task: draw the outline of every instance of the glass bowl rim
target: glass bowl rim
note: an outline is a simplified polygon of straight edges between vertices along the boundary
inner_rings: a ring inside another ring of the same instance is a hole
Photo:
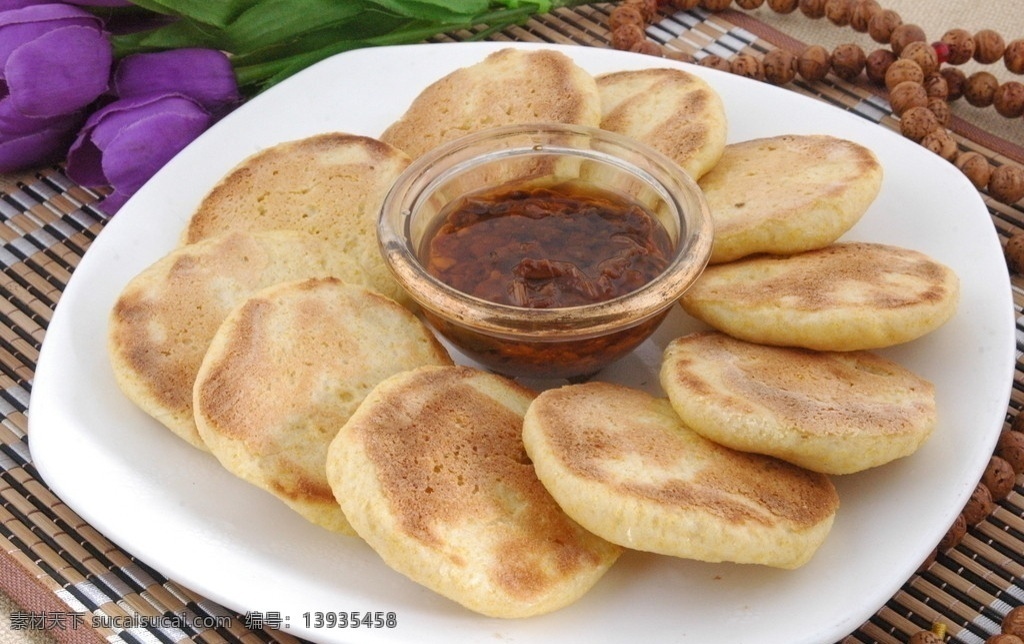
[[[638,324],[669,308],[705,269],[711,254],[713,226],[708,206],[696,181],[667,155],[631,137],[590,126],[543,123],[533,123],[495,127],[468,134],[438,146],[412,161],[394,182],[383,202],[377,224],[379,247],[395,279],[423,309],[450,322],[483,333],[514,339],[533,336],[560,340],[599,336]],[[681,225],[676,251],[665,270],[639,288],[610,300],[568,307],[530,308],[492,302],[455,289],[429,274],[418,259],[408,236],[412,205],[419,201],[419,195],[440,181],[484,159],[539,154],[567,154],[609,162],[655,183],[656,188],[671,204]],[[617,146],[642,158],[655,172],[607,152],[558,143],[519,145],[467,157],[432,179],[423,181],[431,170],[477,146],[504,139],[566,134]],[[398,217],[402,225],[393,227],[391,217]]]

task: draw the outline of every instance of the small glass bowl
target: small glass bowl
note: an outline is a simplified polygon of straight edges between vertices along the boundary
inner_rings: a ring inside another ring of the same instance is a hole
[[[416,159],[396,181],[383,204],[377,229],[384,258],[395,277],[420,307],[429,323],[459,350],[488,369],[511,377],[585,379],[635,348],[653,333],[677,300],[704,270],[711,252],[712,226],[709,210],[698,184],[666,156],[628,137],[595,128],[546,124],[499,127],[467,135],[441,146]],[[634,291],[607,301],[559,308],[530,308],[490,302],[452,288],[427,272],[420,260],[426,237],[434,231],[446,206],[470,192],[528,181],[554,183],[562,181],[589,182],[604,190],[617,191],[644,205],[664,226],[674,247],[665,271]]]

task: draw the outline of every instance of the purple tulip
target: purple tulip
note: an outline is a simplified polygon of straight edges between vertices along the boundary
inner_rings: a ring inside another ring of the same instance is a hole
[[[15,0],[3,0],[10,10],[0,11],[0,173],[18,170],[55,158],[69,143],[74,131],[83,121],[83,111],[108,89],[112,59],[112,48],[100,20],[88,12],[68,5],[51,3],[29,4]]]
[[[121,99],[108,105],[91,115],[68,152],[66,173],[72,180],[87,186],[113,186],[113,193],[105,198],[104,206],[110,214],[117,211],[133,193],[176,154],[212,124],[214,118],[199,103],[185,96],[169,94]]]
[[[200,49],[182,49],[158,53],[131,55],[120,62],[114,76],[114,93],[118,99],[91,115],[68,152],[66,170],[70,178],[85,186],[112,186],[114,190],[104,201],[103,206],[111,214],[119,209],[132,194],[178,152],[240,101],[236,80],[227,57],[219,51]]]
[[[194,48],[183,48],[157,53],[143,53],[129,56],[119,63],[114,75],[113,84],[115,94],[122,98],[141,96],[149,94],[180,93],[194,99],[213,114],[238,104],[240,98],[235,75],[228,57],[218,50]]]

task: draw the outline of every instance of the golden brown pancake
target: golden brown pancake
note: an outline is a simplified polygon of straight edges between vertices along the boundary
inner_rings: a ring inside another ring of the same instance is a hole
[[[329,443],[369,391],[387,376],[426,364],[452,364],[447,353],[430,332],[409,310],[373,291],[330,278],[284,282],[259,291],[234,308],[216,332],[197,375],[193,394],[197,429],[212,453],[233,474],[275,495],[311,522],[340,532],[352,532],[327,483],[325,465]]]
[[[864,350],[886,347],[914,340],[940,327],[955,314],[959,298],[959,279],[951,269],[923,253],[898,246],[863,242],[849,242],[788,256],[757,255],[726,264],[710,265],[680,300],[687,313],[732,336],[752,342],[833,351]]]
[[[829,478],[774,458],[732,450],[701,437],[678,418],[667,400],[616,384],[593,382],[543,391],[530,406],[524,421],[524,443],[540,479],[567,513],[590,531],[623,547],[712,562],[754,563],[783,568],[795,568],[807,562],[829,533],[838,505],[838,496]]]
[[[830,474],[847,474],[875,467],[914,453],[932,433],[937,417],[933,384],[895,363],[868,352],[826,352],[752,344],[715,332],[690,334],[672,341],[665,352],[659,379],[682,422],[706,438],[734,449],[771,455],[814,471]]]
[[[598,127],[601,117],[600,99],[594,78],[567,56],[554,50],[528,50],[509,48],[494,52],[480,62],[456,70],[429,85],[415,99],[400,119],[387,128],[380,138],[414,158],[441,144],[471,133],[498,126],[535,123],[559,123]]]
[[[692,178],[698,179],[717,164],[725,149],[727,134],[727,121],[722,100],[711,86],[698,76],[674,68],[656,68],[603,74],[596,77],[602,105],[601,128],[623,134],[661,151],[689,173]]]
[[[535,394],[510,380],[468,367],[427,367],[393,376],[374,389],[331,444],[327,468],[334,493],[358,534],[396,571],[476,612],[495,617],[524,617],[549,612],[570,604],[588,591],[616,560],[621,549],[590,534],[566,516],[542,486],[524,452],[521,437],[522,417]]]
[[[826,135],[784,135],[729,144],[717,164],[699,182],[707,200],[715,226],[711,263],[722,263],[756,253],[791,254],[824,247],[837,240],[858,222],[877,196],[882,184],[883,168],[871,150],[855,142]]]
[[[272,231],[257,233],[234,232],[175,249],[133,278],[123,289],[110,314],[108,332],[109,355],[118,384],[128,398],[179,436],[201,449],[206,449],[195,427],[192,406],[192,389],[196,373],[211,339],[222,321],[236,304],[257,290],[279,282],[328,275],[340,265],[341,259],[332,257],[330,248],[320,240],[298,231]],[[356,264],[344,272],[352,279],[363,279]]]
[[[344,272],[353,262],[375,290],[406,304],[407,296],[390,275],[378,248],[376,225],[381,205],[388,190],[410,161],[404,153],[373,138],[343,133],[326,133],[298,140],[283,142],[252,155],[237,165],[206,195],[189,221],[183,240],[189,244],[227,231],[289,229],[304,231],[332,244],[332,255],[341,263],[331,271],[337,278],[348,279]]]

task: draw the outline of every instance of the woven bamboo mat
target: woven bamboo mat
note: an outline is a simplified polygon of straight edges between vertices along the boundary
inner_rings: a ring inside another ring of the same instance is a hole
[[[100,195],[71,183],[56,166],[17,176],[0,176],[0,263],[4,274],[0,286],[0,411],[0,585],[35,621],[14,626],[47,629],[57,639],[70,642],[221,641],[294,641],[287,634],[271,629],[249,630],[241,617],[165,578],[120,549],[78,517],[38,480],[27,445],[26,430],[34,367],[52,310],[83,254],[108,219],[96,205]],[[911,578],[877,614],[842,641],[847,642],[906,642],[910,635],[937,622],[945,623],[952,642],[980,643],[997,630],[1003,614],[1024,602],[1024,498],[1020,478],[1014,491],[956,547],[940,554],[934,563]],[[651,38],[689,53],[730,55],[740,51],[761,55],[785,38],[742,14],[710,15],[694,10],[669,16],[648,31]],[[606,26],[609,5],[597,5],[551,13],[495,35],[491,39],[609,46]],[[896,127],[885,100],[867,89],[831,78],[822,83],[797,85],[796,90],[856,113],[885,127]],[[121,629],[97,629],[65,621],[70,613],[81,613],[88,625],[93,617],[186,615],[188,624],[210,623],[216,626]],[[989,141],[967,126],[958,128],[962,147],[983,153],[998,164],[1008,157],[1024,162],[1020,149],[1001,141]],[[983,195],[1002,239],[1024,227],[1024,207],[999,204]],[[1007,420],[1011,420],[1024,403],[1024,363],[1019,362]],[[1012,282],[1018,321],[1024,301],[1024,281],[1014,275]],[[458,33],[437,40],[463,40],[472,34]]]

